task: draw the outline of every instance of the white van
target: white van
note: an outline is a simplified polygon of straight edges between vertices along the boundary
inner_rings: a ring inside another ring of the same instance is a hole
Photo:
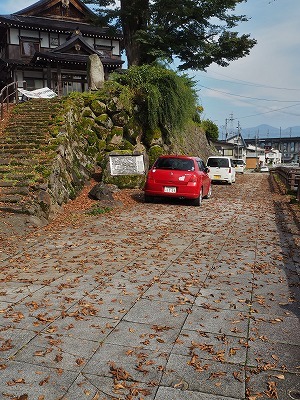
[[[245,163],[243,159],[233,159],[232,162],[235,168],[235,171],[238,173],[242,173],[243,175],[245,167]]]
[[[209,170],[208,174],[211,180],[215,182],[217,181],[224,182],[231,184],[235,182],[235,169],[232,163],[232,162],[231,158],[224,156],[212,156],[207,159],[207,166]]]

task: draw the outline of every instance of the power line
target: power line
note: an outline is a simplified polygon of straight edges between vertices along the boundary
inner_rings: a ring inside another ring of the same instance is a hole
[[[220,74],[219,75],[227,77],[233,80],[227,80],[210,77],[202,74],[198,74],[201,76],[209,79],[213,79],[218,81],[232,83],[248,86],[259,87],[271,89],[283,90],[292,91],[299,91],[300,89],[292,88],[275,87],[273,86],[265,85],[251,82],[237,79],[236,78],[232,78],[228,76]],[[233,82],[236,81],[238,82]]]
[[[273,102],[293,103],[300,103],[300,100],[293,100],[295,101],[287,100],[268,99],[257,98],[248,96],[245,96],[241,95],[225,92],[215,89],[210,88],[203,85],[198,84],[199,86],[204,88],[210,90],[220,93],[228,95],[233,96],[244,98],[248,98],[248,99],[264,101]]]
[[[265,114],[279,111],[296,106],[298,104],[294,104],[294,105],[287,106],[282,108],[271,110],[264,112],[254,114],[246,116],[235,118],[233,119],[240,119],[256,116]],[[291,114],[293,115],[300,116],[299,114]]]

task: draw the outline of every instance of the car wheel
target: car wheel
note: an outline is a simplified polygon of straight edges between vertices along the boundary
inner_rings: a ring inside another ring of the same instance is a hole
[[[202,202],[203,194],[203,190],[201,187],[199,194],[199,196],[195,199],[194,199],[192,204],[195,206],[201,206]]]
[[[206,196],[204,196],[205,199],[209,199],[211,197],[212,193],[212,185],[210,184],[208,192]]]

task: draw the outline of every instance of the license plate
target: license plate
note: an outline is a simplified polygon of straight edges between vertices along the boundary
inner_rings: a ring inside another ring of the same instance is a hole
[[[217,180],[221,178],[221,175],[215,175],[214,174],[213,179]]]
[[[164,192],[167,193],[176,193],[176,187],[164,187]]]

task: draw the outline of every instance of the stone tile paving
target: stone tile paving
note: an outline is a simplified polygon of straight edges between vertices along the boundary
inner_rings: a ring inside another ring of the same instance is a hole
[[[76,222],[40,229],[36,235],[27,234],[11,249],[0,249],[1,266],[0,293],[0,399],[37,400],[143,400],[264,400],[271,399],[287,400],[300,398],[299,253],[299,241],[287,200],[268,181],[267,175],[247,174],[238,177],[236,185],[215,185],[213,196],[199,208],[180,202],[147,204],[133,199],[130,207],[96,217],[82,215]]]

